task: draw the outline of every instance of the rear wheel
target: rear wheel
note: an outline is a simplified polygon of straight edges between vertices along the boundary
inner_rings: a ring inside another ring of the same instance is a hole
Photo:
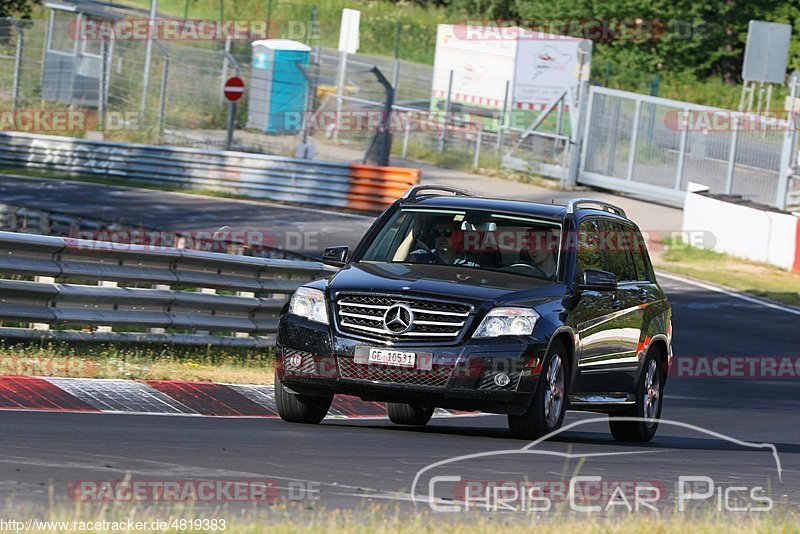
[[[286,422],[315,424],[319,423],[324,419],[327,414],[333,399],[333,395],[321,397],[304,395],[296,395],[286,390],[276,372],[275,377],[275,398],[279,416]]]
[[[636,401],[633,407],[618,415],[637,418],[637,421],[609,421],[610,430],[614,438],[619,441],[638,442],[648,442],[653,438],[657,430],[662,406],[661,400],[664,381],[658,359],[652,350],[647,354],[636,392]]]
[[[426,425],[432,417],[435,407],[418,404],[396,403],[386,403],[388,417],[395,424],[422,426]]]
[[[543,363],[538,385],[532,403],[524,415],[508,415],[508,422],[510,430],[515,437],[526,439],[537,439],[558,429],[562,424],[566,407],[566,390],[567,364],[565,347],[561,341],[557,340],[552,343]]]

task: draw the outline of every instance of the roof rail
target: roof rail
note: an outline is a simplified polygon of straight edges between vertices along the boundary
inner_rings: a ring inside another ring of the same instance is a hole
[[[615,205],[603,201],[585,198],[581,198],[577,199],[573,199],[568,202],[567,209],[567,214],[573,214],[581,205],[588,204],[598,206],[603,210],[616,214],[622,217],[626,217],[625,211],[621,208]]]
[[[448,192],[458,196],[476,197],[476,194],[465,189],[447,186],[431,185],[420,185],[409,188],[402,197],[404,199],[410,199],[416,197],[422,191],[428,190]]]

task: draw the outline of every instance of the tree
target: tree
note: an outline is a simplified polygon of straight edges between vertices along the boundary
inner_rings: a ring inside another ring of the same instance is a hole
[[[700,78],[715,75],[721,76],[728,82],[739,81],[748,25],[751,19],[771,21],[777,19],[792,22],[800,20],[800,8],[795,3],[782,0],[762,0],[755,2],[736,0],[608,0],[601,2],[586,0],[515,0],[515,7],[522,20],[570,21],[568,33],[580,37],[589,23],[608,29],[599,39],[594,39],[594,64],[609,62],[624,71],[644,74],[662,71],[689,73]]]
[[[33,5],[37,5],[40,4],[40,0],[2,0],[0,3],[0,18],[7,17],[13,17],[26,19],[30,17],[32,11]]]

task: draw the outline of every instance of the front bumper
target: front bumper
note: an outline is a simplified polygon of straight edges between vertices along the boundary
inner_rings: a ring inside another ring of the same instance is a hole
[[[473,340],[454,346],[402,346],[396,350],[418,353],[418,366],[414,369],[365,364],[363,355],[367,347],[388,348],[383,345],[332,333],[326,325],[309,322],[293,316],[284,316],[279,324],[277,350],[277,372],[284,386],[297,394],[316,395],[345,394],[372,401],[422,403],[458,410],[521,414],[529,407],[538,382],[539,368],[546,352],[547,343],[532,336]],[[494,380],[500,372],[509,378],[507,385]]]

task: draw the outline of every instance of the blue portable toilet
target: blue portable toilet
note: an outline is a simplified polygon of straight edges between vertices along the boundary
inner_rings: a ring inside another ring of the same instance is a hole
[[[252,42],[252,65],[250,87],[248,93],[248,127],[271,133],[296,133],[302,128],[303,118],[306,111],[308,82],[303,70],[308,68],[311,48],[300,42],[284,39],[269,39]]]

